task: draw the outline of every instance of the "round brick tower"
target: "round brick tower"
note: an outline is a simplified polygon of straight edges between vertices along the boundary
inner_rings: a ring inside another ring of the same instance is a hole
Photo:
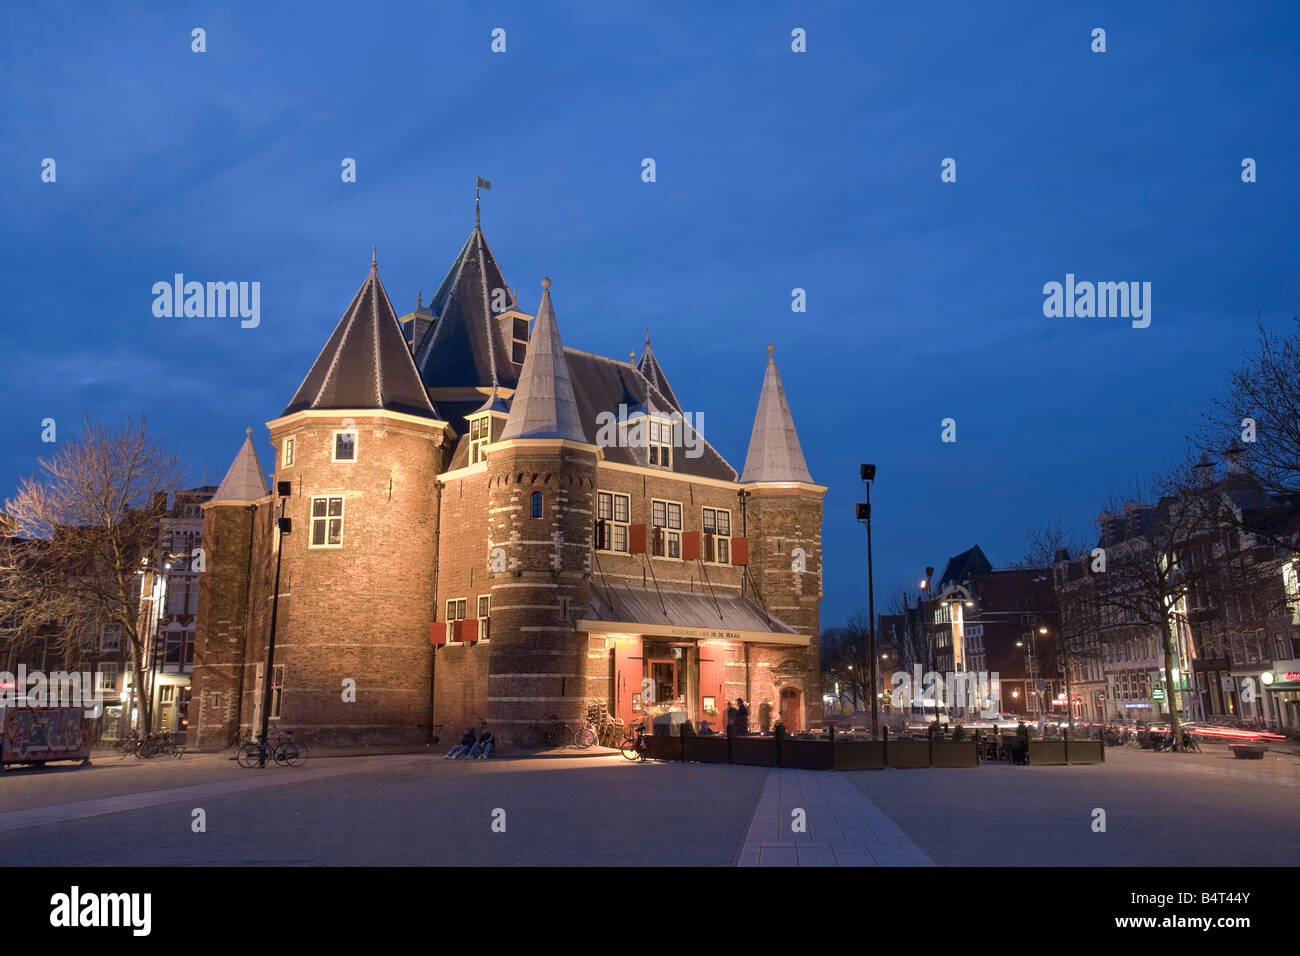
[[[588,442],[582,427],[546,281],[519,383],[502,437],[488,449],[489,515],[487,566],[492,582],[492,637],[488,690],[489,721],[506,742],[522,746],[537,745],[541,733],[564,721],[573,726],[585,715],[587,703],[587,637],[574,633],[573,614],[587,606],[598,448]]]
[[[369,275],[284,414],[268,424],[277,454],[273,495],[292,523],[291,533],[284,535],[270,722],[320,741],[372,742],[423,741],[427,735],[429,671],[428,636],[433,610],[436,504],[432,490],[442,467],[447,425],[438,419],[421,382],[374,262]],[[247,710],[257,725],[262,702],[254,673]],[[265,641],[249,659],[265,661]]]

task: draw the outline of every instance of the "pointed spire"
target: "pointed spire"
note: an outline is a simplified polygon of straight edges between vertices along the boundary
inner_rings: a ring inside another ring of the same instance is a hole
[[[373,273],[377,273],[377,246],[372,245],[372,259],[370,267],[370,271]]]
[[[415,361],[424,382],[430,388],[515,386],[521,367],[511,361],[510,329],[503,329],[492,310],[494,290],[508,288],[482,232],[476,226],[428,304],[427,310],[435,319],[434,331],[420,342]]]
[[[373,249],[371,270],[285,411],[285,415],[306,409],[361,409],[382,408],[430,418],[437,416],[419,376],[390,301],[377,272],[377,258]]]
[[[774,347],[769,343],[767,350],[769,356],[745,465],[740,479],[741,483],[769,481],[813,481],[806,464],[774,358]]]
[[[557,438],[586,443],[587,439],[580,418],[574,391],[549,292],[550,280],[544,277],[542,298],[507,422],[501,440],[521,438]]]
[[[682,408],[651,348],[649,328],[645,329],[645,349],[640,360],[636,363],[638,371],[646,378],[648,382],[662,394],[676,411],[683,412]]]
[[[252,428],[247,428],[244,442],[211,500],[215,502],[250,502],[258,500],[269,494],[269,488],[252,440]]]

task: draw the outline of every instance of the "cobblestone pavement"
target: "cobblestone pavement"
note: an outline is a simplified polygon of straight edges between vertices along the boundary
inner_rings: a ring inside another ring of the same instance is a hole
[[[178,761],[97,760],[95,767],[0,773],[0,865],[457,865],[848,865],[859,866],[992,865],[1291,865],[1300,839],[1300,759],[1279,755],[1247,763],[1213,750],[1202,756],[1111,751],[1105,765],[831,773],[733,766],[626,761],[616,754],[449,762],[432,753],[322,757],[301,768],[241,769],[223,755],[188,755]],[[1105,810],[1106,832],[1093,832],[1096,809]],[[206,832],[193,832],[194,810],[202,810]],[[802,830],[792,829],[795,809],[804,811]]]

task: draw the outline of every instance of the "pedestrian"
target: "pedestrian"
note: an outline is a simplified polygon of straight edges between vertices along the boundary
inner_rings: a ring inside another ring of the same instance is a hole
[[[737,698],[736,705],[736,724],[737,728],[736,733],[740,736],[748,733],[749,710],[742,698]]]
[[[472,727],[466,729],[459,744],[455,746],[445,755],[444,759],[456,759],[461,756],[469,754],[476,742],[476,736]]]
[[[471,758],[487,759],[491,752],[494,746],[494,736],[487,728],[486,720],[481,724],[481,731],[468,756]]]
[[[737,733],[736,718],[736,709],[729,702],[725,712],[725,721],[726,733],[731,734]]]

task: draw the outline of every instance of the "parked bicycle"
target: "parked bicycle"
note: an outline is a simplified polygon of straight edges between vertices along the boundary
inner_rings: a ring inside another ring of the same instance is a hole
[[[140,746],[141,740],[140,736],[137,730],[132,729],[128,734],[120,740],[115,749],[121,759],[131,756],[135,756]]]
[[[637,723],[633,728],[633,735],[624,739],[620,746],[621,753],[628,759],[644,761],[647,756],[647,746],[645,740],[645,723]]]
[[[271,741],[249,741],[241,744],[236,753],[236,759],[240,766],[246,768],[260,768],[272,763],[281,766],[300,766],[307,761],[309,753],[307,745],[303,742],[292,738],[293,731],[286,731],[284,735],[278,737]]]

